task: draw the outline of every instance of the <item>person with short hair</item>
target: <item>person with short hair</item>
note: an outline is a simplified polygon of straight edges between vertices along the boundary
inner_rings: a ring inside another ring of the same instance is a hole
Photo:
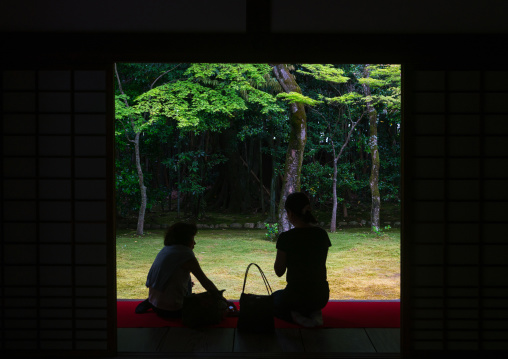
[[[139,314],[152,309],[161,317],[170,318],[180,318],[182,314],[183,298],[192,292],[192,284],[190,274],[191,272],[207,291],[220,293],[215,285],[203,272],[193,251],[195,244],[195,236],[197,232],[197,228],[195,224],[191,224],[180,222],[174,224],[168,228],[164,237],[164,247],[157,255],[151,267],[147,276],[146,286],[149,288],[149,297],[138,305],[134,311]]]
[[[275,273],[279,278],[287,272],[286,276],[287,284],[285,289],[276,291],[272,295],[274,303],[274,315],[284,320],[297,323],[307,327],[322,325],[321,309],[325,307],[329,299],[329,289],[327,278],[326,259],[331,242],[326,231],[316,225],[317,221],[311,211],[310,201],[304,193],[299,192],[289,194],[285,203],[288,218],[294,228],[280,234],[276,243],[277,252],[274,267]]]

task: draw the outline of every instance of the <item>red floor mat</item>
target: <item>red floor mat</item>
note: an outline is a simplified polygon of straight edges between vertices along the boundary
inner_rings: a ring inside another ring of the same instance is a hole
[[[323,327],[334,328],[400,328],[400,302],[384,301],[330,301],[323,310],[323,319],[324,323]],[[135,314],[134,310],[140,300],[119,300],[117,303],[117,328],[165,327],[183,327],[181,320],[171,320],[159,318],[155,313],[151,312],[140,314]],[[236,328],[237,318],[227,318],[214,327]],[[299,326],[275,318],[275,324],[276,328],[298,328]]]

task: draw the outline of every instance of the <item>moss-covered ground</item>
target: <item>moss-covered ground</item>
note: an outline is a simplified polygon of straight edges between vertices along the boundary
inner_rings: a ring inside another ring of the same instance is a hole
[[[396,229],[384,230],[381,236],[374,235],[366,228],[339,229],[336,233],[329,233],[332,244],[327,261],[328,277],[331,290],[331,300],[356,299],[384,300],[400,298],[400,231]],[[278,278],[272,269],[276,251],[275,243],[265,239],[266,230],[254,229],[211,229],[199,231],[196,237],[195,253],[205,273],[221,289],[226,289],[225,296],[229,299],[238,299],[241,293],[245,269],[250,262],[257,262],[264,271],[274,291],[285,287],[285,277]],[[117,287],[119,299],[141,299],[147,297],[148,291],[144,284],[149,269],[157,253],[163,246],[163,239],[164,230],[150,230],[142,237],[136,236],[133,230],[117,230]],[[262,294],[265,290],[262,281],[256,271],[250,270],[246,292]],[[194,293],[204,291],[195,279]],[[225,223],[220,218],[218,223]]]

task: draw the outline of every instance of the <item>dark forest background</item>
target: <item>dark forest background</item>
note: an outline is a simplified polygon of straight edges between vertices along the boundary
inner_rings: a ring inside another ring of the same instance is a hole
[[[138,217],[138,234],[142,234],[146,211],[162,213],[172,212],[202,221],[213,213],[227,213],[262,214],[267,222],[279,222],[278,206],[286,183],[288,144],[295,131],[304,131],[303,156],[299,169],[300,190],[307,193],[315,210],[330,217],[326,222],[350,217],[351,213],[366,212],[379,229],[379,208],[375,219],[375,207],[390,208],[391,213],[397,213],[400,201],[400,65],[343,64],[339,65],[263,64],[116,63],[116,162],[117,214],[119,219]],[[275,70],[282,65],[287,76],[301,91],[288,91]],[[303,108],[304,127],[297,128],[292,118],[295,106]],[[373,180],[377,182],[378,195],[373,187]]]

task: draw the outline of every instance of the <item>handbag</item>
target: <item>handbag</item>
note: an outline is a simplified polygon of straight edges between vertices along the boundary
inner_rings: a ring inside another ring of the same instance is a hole
[[[193,293],[184,297],[182,311],[182,322],[185,326],[194,327],[217,324],[222,321],[228,309],[228,304],[223,295],[224,290],[217,292],[211,292]]]
[[[267,279],[260,267],[254,263],[248,265],[245,275],[243,287],[240,299],[240,303],[239,316],[237,326],[238,330],[253,332],[264,332],[274,330],[273,299],[271,295],[272,291]],[[245,289],[248,272],[252,265],[256,266],[260,272],[268,293],[268,295],[258,295],[245,293]]]

